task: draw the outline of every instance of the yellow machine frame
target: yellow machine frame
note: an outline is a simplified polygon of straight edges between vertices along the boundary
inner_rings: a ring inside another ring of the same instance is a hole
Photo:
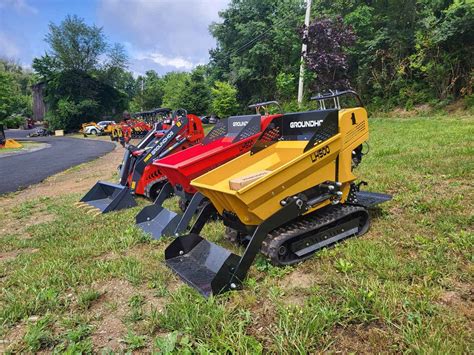
[[[337,181],[342,183],[341,190],[342,194],[340,201],[345,202],[349,193],[350,185],[356,178],[351,169],[352,159],[352,152],[369,139],[367,111],[363,108],[340,109],[338,116],[340,132],[303,153],[308,141],[280,141],[254,154],[248,153],[229,162],[193,180],[191,184],[195,187],[204,195],[209,198],[220,214],[224,211],[234,212],[244,225],[259,225],[281,208],[280,202],[286,197],[294,195],[327,181]],[[237,191],[230,189],[228,180],[264,171],[269,170],[268,174]],[[309,209],[306,213],[314,211],[331,202],[327,200]]]

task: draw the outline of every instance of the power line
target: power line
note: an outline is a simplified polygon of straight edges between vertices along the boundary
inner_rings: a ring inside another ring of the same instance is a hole
[[[235,54],[237,54],[243,51],[248,47],[255,43],[266,35],[271,29],[268,29],[268,30],[259,35],[243,45],[236,50],[235,49]]]
[[[289,16],[282,18],[271,25],[271,27],[266,30],[249,41],[235,50],[232,51],[227,54],[230,56],[233,54],[238,54],[242,52],[252,46],[256,43],[271,31],[277,26],[290,19],[293,15],[294,14],[289,14]]]

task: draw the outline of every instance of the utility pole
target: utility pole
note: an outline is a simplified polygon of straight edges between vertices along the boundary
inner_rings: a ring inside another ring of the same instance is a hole
[[[297,102],[298,100],[298,105],[301,105],[303,100],[303,96],[304,76],[304,53],[305,53],[307,49],[307,45],[303,42],[302,47],[301,58],[300,69],[299,80],[298,91],[298,95]],[[307,38],[306,37],[308,33],[309,19],[310,21],[311,6],[312,0],[306,0],[307,4],[305,18],[305,29],[303,34],[303,38]]]
[[[141,82],[141,110],[143,113],[143,99],[144,83],[144,78],[142,75]]]

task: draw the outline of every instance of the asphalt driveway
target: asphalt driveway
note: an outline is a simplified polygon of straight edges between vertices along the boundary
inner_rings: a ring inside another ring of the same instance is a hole
[[[111,142],[95,140],[64,137],[41,137],[37,138],[27,138],[26,140],[45,143],[51,145],[47,148],[31,152],[20,153],[2,157],[0,154],[0,194],[16,191],[18,190],[40,182],[49,176],[65,170],[79,164],[90,161],[106,154],[114,149],[115,144]],[[6,131],[6,137],[23,140],[27,133],[18,131],[13,134],[9,131]]]
[[[11,139],[15,139],[26,138],[28,134],[29,134],[33,133],[36,129],[36,126],[35,128],[27,130],[21,129],[9,129],[5,130],[5,134],[6,138]],[[39,129],[42,126],[38,126]]]

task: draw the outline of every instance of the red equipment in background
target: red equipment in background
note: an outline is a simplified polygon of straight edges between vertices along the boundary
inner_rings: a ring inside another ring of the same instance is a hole
[[[174,155],[174,153],[182,151],[201,142],[204,137],[204,132],[201,121],[198,116],[191,114],[187,115],[188,120],[187,124],[183,125],[183,128],[175,138],[176,142],[168,147],[165,152],[159,156],[162,157],[170,155]],[[166,182],[166,177],[163,175],[158,167],[152,163],[146,166],[139,180],[136,181],[136,185],[134,185],[133,174],[129,176],[128,182],[135,194],[144,195],[153,200],[156,198],[161,188]],[[165,131],[158,133],[163,135]],[[140,154],[138,151],[133,154]]]
[[[126,144],[132,139],[139,138],[143,138],[146,134],[148,132],[152,129],[152,125],[142,121],[134,119],[130,119],[126,121],[121,123],[123,135],[125,139]]]
[[[103,213],[132,207],[136,205],[133,194],[146,194],[150,196],[157,194],[163,183],[164,178],[157,167],[149,167],[154,160],[182,150],[201,142],[204,136],[202,124],[199,117],[188,113],[184,110],[180,109],[174,112],[174,124],[166,131],[161,130],[160,123],[156,123],[154,129],[147,134],[137,146],[127,145],[124,154],[124,158],[120,168],[120,179],[118,184],[102,181],[98,181],[88,193],[79,202],[78,207],[88,205],[94,207]]]
[[[148,132],[154,128],[155,123],[160,123],[160,130],[155,135],[156,137],[160,137],[160,132],[170,129],[173,123],[172,110],[168,108],[160,108],[149,111],[136,113],[131,116],[128,114],[124,114],[124,120],[118,124],[117,124],[112,127],[111,138],[114,141],[119,141],[124,146],[129,143],[131,139],[141,139],[146,136]]]
[[[272,101],[249,106],[259,112],[261,107],[265,109],[265,115],[234,116],[218,122],[205,138],[202,143],[186,150],[155,161],[150,167],[158,169],[163,176],[163,181],[168,181],[162,188],[153,205],[145,207],[136,217],[136,222],[140,228],[151,234],[155,239],[159,239],[162,235],[174,235],[184,231],[205,197],[197,192],[190,184],[193,179],[249,151],[261,133],[274,118],[282,116],[282,114],[268,115],[267,105],[279,103]],[[184,214],[178,214],[163,207],[163,202],[173,195],[178,195],[180,199],[180,206]]]

